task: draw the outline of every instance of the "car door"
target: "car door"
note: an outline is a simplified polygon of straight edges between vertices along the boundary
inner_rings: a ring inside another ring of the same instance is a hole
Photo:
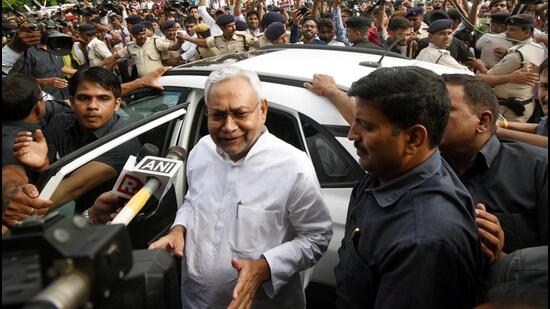
[[[154,90],[142,90],[133,93],[125,99],[125,103],[122,109],[118,112],[127,122],[127,126],[77,150],[55,162],[41,178],[38,184],[41,198],[49,199],[71,175],[76,170],[99,156],[116,147],[123,147],[123,144],[133,138],[137,138],[141,144],[149,143],[158,147],[160,156],[165,155],[168,148],[175,145],[183,123],[187,105],[187,98],[191,89],[180,87],[168,87],[162,92]],[[136,217],[128,227],[130,231],[131,240],[134,249],[146,248],[148,243],[167,228],[173,221],[178,204],[183,201],[183,192],[172,189],[179,184],[175,184],[160,202],[152,200],[144,207],[145,211]],[[71,202],[60,207],[67,215],[72,215],[71,206],[75,204]],[[115,178],[104,184],[106,192],[113,187]]]
[[[343,237],[348,203],[354,185],[364,176],[364,172],[360,167],[357,162],[335,137],[334,128],[327,128],[306,115],[276,102],[270,101],[268,97],[269,108],[266,122],[266,126],[271,133],[283,140],[308,154],[312,160],[317,175],[334,224],[334,235],[327,252],[313,271],[312,281],[331,286],[335,285],[333,270],[338,262],[337,250]],[[185,124],[181,134],[179,144],[190,151],[199,140],[208,133],[205,112],[204,96],[203,91],[197,89],[192,92]]]

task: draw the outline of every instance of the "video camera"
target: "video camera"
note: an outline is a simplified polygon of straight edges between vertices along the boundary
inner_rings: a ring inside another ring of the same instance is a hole
[[[44,41],[48,48],[49,52],[55,55],[60,56],[68,55],[71,51],[74,43],[73,38],[69,36],[60,32],[59,29],[59,23],[54,22],[53,20],[45,19],[38,22],[32,18],[28,18],[27,22],[31,24],[29,31],[41,32],[44,38]]]
[[[175,261],[167,252],[158,250],[140,250],[132,251],[127,228],[122,224],[104,225],[90,225],[80,216],[67,218],[57,213],[53,213],[42,219],[33,218],[25,220],[21,226],[16,226],[2,238],[2,308],[78,308],[83,307],[108,308],[181,308],[180,292]]]
[[[189,1],[185,0],[182,1],[178,0],[171,0],[167,2],[166,7],[167,8],[172,10],[177,9],[183,9],[187,10],[191,5],[191,4]]]

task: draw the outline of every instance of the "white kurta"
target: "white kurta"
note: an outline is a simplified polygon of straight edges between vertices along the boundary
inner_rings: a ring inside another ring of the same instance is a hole
[[[232,257],[254,259],[264,256],[268,262],[271,272],[271,280],[265,283],[258,289],[254,303],[254,308],[305,308],[305,300],[299,272],[315,265],[327,249],[332,235],[332,222],[326,205],[322,197],[320,187],[312,163],[305,153],[282,141],[266,131],[260,137],[245,158],[234,162],[214,144],[210,136],[203,137],[190,153],[187,170],[189,187],[184,203],[178,211],[174,225],[186,226],[185,252],[182,263],[182,298],[183,308],[226,308],[231,300],[231,294],[236,284],[237,273],[230,263]]]

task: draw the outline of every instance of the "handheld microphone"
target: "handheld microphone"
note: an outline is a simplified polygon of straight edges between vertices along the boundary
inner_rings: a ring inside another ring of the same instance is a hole
[[[125,197],[129,195],[127,190],[129,181],[135,181],[136,185],[131,187],[134,189],[139,185],[138,181],[144,184],[130,199],[117,216],[113,220],[111,224],[121,223],[127,225],[139,212],[147,202],[151,196],[155,196],[159,201],[165,195],[177,174],[187,156],[186,150],[178,146],[173,146],[169,148],[166,158],[151,156],[146,156],[134,167],[136,158],[132,156],[128,160],[124,168],[126,174],[118,179],[113,190],[114,194]]]

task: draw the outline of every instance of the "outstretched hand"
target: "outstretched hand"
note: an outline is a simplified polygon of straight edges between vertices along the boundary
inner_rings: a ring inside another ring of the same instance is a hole
[[[242,260],[233,258],[231,261],[232,266],[238,273],[238,281],[233,291],[232,300],[228,308],[230,309],[251,308],[252,302],[254,299],[255,293],[262,283],[270,279],[270,270],[266,259],[262,258],[255,260]]]
[[[15,156],[20,162],[34,170],[41,171],[48,167],[48,148],[45,137],[40,129],[35,130],[35,140],[32,136],[32,132],[26,131],[19,132],[16,137],[14,142],[13,149]]]
[[[178,225],[173,227],[171,231],[165,236],[156,241],[149,245],[149,250],[155,249],[159,249],[164,250],[171,254],[179,257],[183,256],[185,241],[184,242],[185,233],[185,229],[182,225]]]

